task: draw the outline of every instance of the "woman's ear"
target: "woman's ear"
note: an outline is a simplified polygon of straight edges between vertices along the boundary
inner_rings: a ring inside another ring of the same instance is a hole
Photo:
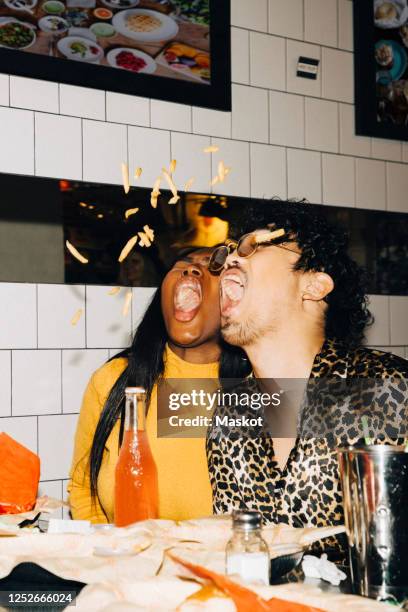
[[[334,283],[332,277],[323,272],[312,272],[308,278],[305,278],[306,283],[302,295],[302,300],[319,301],[323,300],[334,288]]]

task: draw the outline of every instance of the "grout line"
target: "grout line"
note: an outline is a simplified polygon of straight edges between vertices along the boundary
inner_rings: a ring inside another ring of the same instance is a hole
[[[13,365],[12,350],[10,350],[10,417],[14,416],[13,415]]]
[[[286,172],[286,199],[290,198],[289,197],[289,178],[288,159],[288,149],[286,146],[285,150],[285,154]]]
[[[65,413],[64,412],[63,407],[64,409],[63,389],[63,366],[62,349],[58,352],[60,352],[60,388],[61,398],[60,402],[61,410],[61,414]]]
[[[37,451],[37,455],[39,455],[39,416],[36,416],[36,437]]]
[[[36,296],[35,302],[36,314],[36,348],[38,351],[39,347],[39,312],[38,301],[39,303],[38,296],[38,284],[35,285],[36,291],[35,290]]]

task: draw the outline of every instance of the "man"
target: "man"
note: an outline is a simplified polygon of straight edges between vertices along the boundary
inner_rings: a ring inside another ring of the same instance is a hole
[[[254,374],[239,387],[253,393],[261,388],[278,388],[287,379],[289,389],[294,381],[304,381],[290,406],[287,415],[295,426],[283,434],[275,411],[271,417],[265,408],[265,427],[253,432],[244,429],[229,431],[225,424],[217,425],[225,414],[231,417],[252,411],[239,405],[218,408],[206,443],[215,513],[231,512],[234,508],[245,507],[261,511],[266,522],[285,522],[296,527],[337,525],[343,522],[342,498],[335,445],[351,439],[355,441],[367,434],[361,424],[367,416],[373,418],[370,435],[382,442],[397,443],[399,437],[406,435],[407,379],[407,362],[393,355],[367,349],[362,346],[365,328],[371,321],[365,295],[363,273],[347,253],[347,242],[343,232],[330,226],[310,205],[304,203],[273,201],[258,208],[250,207],[246,218],[246,235],[238,242],[221,247],[213,256],[210,267],[215,272],[223,267],[220,286],[222,335],[227,342],[243,348],[251,363]],[[390,421],[383,418],[389,406],[395,409]],[[285,402],[279,417],[286,416]],[[366,382],[361,389],[361,376]]]

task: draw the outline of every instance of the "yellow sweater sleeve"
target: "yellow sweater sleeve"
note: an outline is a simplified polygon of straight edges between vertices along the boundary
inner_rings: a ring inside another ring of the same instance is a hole
[[[95,432],[104,401],[100,396],[95,386],[95,373],[89,382],[84,395],[76,431],[73,457],[68,488],[70,508],[73,519],[82,520],[89,520],[93,523],[107,523],[107,518],[97,498],[92,499],[90,487],[90,478],[89,469],[90,453]]]

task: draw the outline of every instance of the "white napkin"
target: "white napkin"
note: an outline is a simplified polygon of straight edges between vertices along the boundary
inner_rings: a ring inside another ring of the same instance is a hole
[[[322,554],[320,558],[309,555],[304,556],[302,563],[302,569],[306,577],[315,578],[319,578],[331,583],[332,585],[337,586],[339,585],[341,581],[347,578],[346,574],[340,570],[338,568],[334,563],[327,560],[327,554]]]

